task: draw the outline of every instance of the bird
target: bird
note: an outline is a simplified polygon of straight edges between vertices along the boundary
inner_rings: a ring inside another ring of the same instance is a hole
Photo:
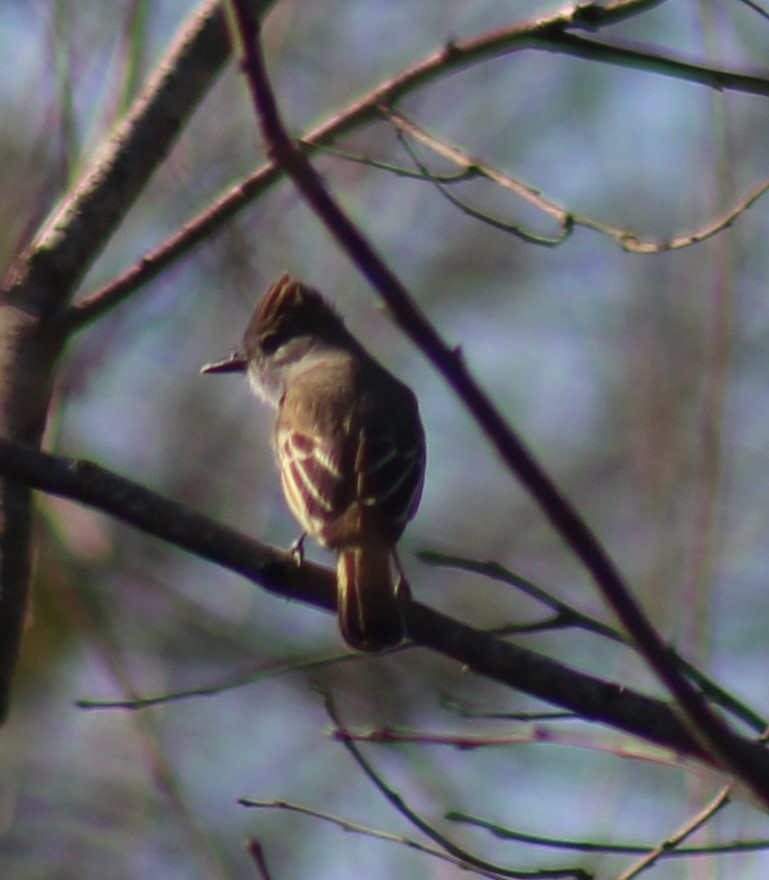
[[[423,491],[426,456],[425,434],[415,393],[370,355],[348,329],[335,308],[317,291],[285,273],[272,284],[258,304],[244,334],[242,346],[227,358],[202,367],[204,373],[245,373],[255,395],[275,407],[273,448],[286,504],[304,531],[297,544],[300,555],[305,534],[336,553],[337,606],[341,635],[356,651],[377,652],[399,645],[407,635],[401,607],[411,593],[396,552],[396,544],[418,508]]]

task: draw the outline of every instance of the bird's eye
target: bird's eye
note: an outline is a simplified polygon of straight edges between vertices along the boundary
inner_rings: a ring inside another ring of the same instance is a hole
[[[285,334],[275,331],[269,331],[260,338],[260,346],[265,355],[271,355],[277,351],[286,340],[287,338]]]

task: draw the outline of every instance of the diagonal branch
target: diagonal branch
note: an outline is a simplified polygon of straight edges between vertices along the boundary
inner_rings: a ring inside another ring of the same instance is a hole
[[[219,0],[206,0],[186,22],[130,111],[100,151],[86,174],[52,214],[33,242],[16,260],[5,285],[11,294],[22,289],[28,301],[33,290],[37,308],[41,313],[64,304],[91,263],[96,258],[130,209],[152,175],[165,159],[185,125],[230,55],[225,16]],[[272,0],[248,1],[263,14]]]
[[[731,801],[731,785],[727,785],[702,809],[682,826],[667,837],[622,873],[616,880],[631,880],[655,865],[660,859],[665,858],[676,851],[681,844],[707,823],[722,809]]]
[[[591,575],[602,596],[632,636],[644,658],[678,702],[693,733],[724,767],[738,776],[769,807],[769,764],[759,771],[742,742],[711,709],[678,668],[670,652],[630,592],[616,566],[578,512],[561,493],[470,374],[457,352],[449,347],[412,300],[407,290],[328,192],[323,181],[285,129],[267,73],[260,42],[260,26],[251,15],[244,0],[231,0],[242,44],[243,64],[258,120],[270,150],[330,234],[388,306],[396,322],[438,370],[466,406],[512,473],[520,480],[560,536]]]
[[[769,191],[769,177],[762,180],[720,216],[693,232],[678,235],[666,240],[645,239],[627,230],[564,208],[532,186],[518,180],[490,165],[473,158],[456,146],[438,138],[426,131],[399,111],[384,107],[382,111],[402,136],[407,134],[459,168],[458,174],[445,181],[430,172],[404,140],[405,145],[419,169],[418,178],[432,183],[445,198],[465,213],[496,228],[514,235],[530,243],[548,246],[560,245],[579,226],[607,235],[628,252],[639,254],[657,254],[689,247],[707,240],[731,226],[738,217],[749,209]],[[529,232],[516,225],[496,218],[485,212],[471,207],[450,192],[447,184],[471,176],[484,178],[515,195],[552,219],[560,229],[557,235],[547,237]]]
[[[670,54],[646,46],[617,43],[605,43],[561,29],[554,28],[544,35],[544,40],[536,36],[530,46],[579,58],[659,74],[706,86],[717,91],[726,90],[765,96],[769,94],[769,80],[766,75],[758,76],[715,68],[699,62],[687,61]]]
[[[514,587],[536,601],[542,603],[554,612],[553,620],[563,627],[576,627],[620,644],[635,647],[634,643],[624,632],[586,614],[569,604],[555,597],[534,583],[492,561],[486,562],[429,551],[421,551],[417,556],[423,563],[438,567],[444,566],[481,575]],[[766,731],[769,724],[765,718],[703,672],[671,647],[671,654],[682,670],[712,703],[731,713],[754,731],[758,735]]]
[[[336,592],[333,572],[308,562],[297,567],[292,556],[259,542],[88,461],[55,456],[0,438],[0,476],[6,477],[8,485],[27,486],[84,503],[109,514],[153,536],[235,572],[278,596],[303,602],[329,612],[335,612]],[[685,727],[677,711],[667,703],[645,695],[626,686],[583,674],[534,652],[475,629],[416,601],[403,607],[409,638],[417,645],[430,648],[485,677],[571,711],[590,721],[603,723],[673,751],[706,762],[712,760]],[[758,773],[769,772],[769,756],[761,746],[741,737],[740,741]]]
[[[39,445],[48,413],[54,371],[65,337],[64,328],[45,322],[52,312],[66,305],[93,260],[97,257],[171,147],[230,53],[223,10],[218,0],[206,0],[184,25],[132,110],[104,146],[86,174],[7,273],[0,290],[0,431],[7,438]],[[11,680],[19,649],[27,603],[31,564],[31,497],[25,486],[4,484],[0,486],[0,723],[7,715]],[[263,12],[270,0],[249,0]]]
[[[399,793],[390,787],[364,756],[342,723],[331,694],[325,694],[324,700],[326,711],[335,728],[333,732],[336,739],[340,740],[364,774],[396,810],[424,834],[449,854],[465,862],[471,868],[477,868],[484,872],[493,872],[502,877],[526,880],[536,880],[536,878],[576,878],[576,880],[587,880],[591,876],[584,869],[578,868],[552,869],[541,869],[533,871],[523,871],[507,868],[480,858],[456,844],[435,828],[409,806]]]
[[[259,801],[241,797],[237,802],[242,806],[249,808],[283,810],[304,815],[330,823],[347,832],[360,834],[380,840],[399,844],[407,848],[449,863],[462,870],[471,870],[466,862],[439,849],[425,844],[416,839],[381,831],[319,810],[284,801]],[[476,866],[471,869],[476,875],[490,878],[490,880],[501,880],[498,872],[483,871]]]
[[[344,135],[380,117],[381,106],[394,106],[399,100],[439,79],[486,61],[520,51],[533,49],[576,54],[576,50],[559,37],[571,28],[597,30],[643,13],[660,4],[663,0],[617,0],[607,4],[592,3],[570,4],[557,11],[460,41],[454,41],[389,79],[303,135],[299,140],[302,149],[310,155],[322,147],[331,145]],[[64,310],[59,317],[62,328],[71,333],[96,320],[164,271],[169,266],[217,231],[239,211],[265,192],[283,176],[283,170],[276,162],[269,162],[235,185],[204,212],[195,217],[173,235],[105,285]],[[731,88],[755,94],[769,95],[769,78],[718,70],[703,64],[693,64],[647,50],[627,50],[628,66],[640,66],[640,54],[646,61],[646,67],[659,74],[681,77],[688,71],[690,80],[717,89]],[[623,66],[624,49],[615,48],[594,59]]]

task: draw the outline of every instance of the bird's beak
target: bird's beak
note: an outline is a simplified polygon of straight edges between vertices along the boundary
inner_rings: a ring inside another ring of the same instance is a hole
[[[247,371],[248,361],[244,354],[238,352],[234,352],[225,359],[202,366],[200,372],[205,374],[212,373],[231,373],[235,372],[242,373]]]

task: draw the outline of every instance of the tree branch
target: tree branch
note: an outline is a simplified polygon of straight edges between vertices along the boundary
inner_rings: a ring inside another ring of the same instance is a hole
[[[472,157],[458,147],[430,134],[399,111],[383,108],[382,112],[393,124],[419,170],[416,176],[433,184],[445,198],[469,216],[530,243],[552,247],[562,244],[575,228],[580,226],[609,236],[627,252],[639,254],[656,254],[689,247],[707,240],[729,227],[769,191],[769,177],[762,180],[720,216],[715,218],[699,229],[664,240],[645,239],[625,229],[564,208],[544,195],[537,189],[516,179],[492,166]],[[557,224],[560,232],[549,237],[527,231],[516,224],[501,220],[484,211],[473,208],[451,193],[447,183],[472,177],[484,178],[513,194],[547,216]],[[431,173],[424,163],[420,161],[403,136],[407,134],[459,168],[459,174],[446,181]],[[389,168],[392,173],[399,169]]]
[[[603,597],[631,635],[646,661],[678,702],[692,731],[727,769],[738,777],[769,807],[769,763],[763,762],[759,771],[742,742],[712,710],[678,668],[673,657],[630,592],[617,567],[577,511],[562,494],[469,373],[457,352],[449,347],[414,303],[407,290],[328,192],[323,181],[285,129],[267,73],[260,42],[260,26],[243,0],[231,0],[242,43],[243,64],[259,124],[271,151],[330,234],[387,305],[398,325],[438,370],[465,405],[506,464],[531,495],[556,531],[590,574]]]
[[[394,106],[402,98],[443,77],[504,55],[531,49],[578,55],[577,47],[560,38],[568,28],[598,29],[640,14],[660,4],[663,0],[618,0],[611,3],[570,4],[557,12],[484,33],[469,39],[450,43],[375,88],[300,137],[299,146],[309,155],[335,142],[344,135],[379,117],[382,106]],[[211,236],[239,211],[265,192],[284,175],[278,163],[270,162],[239,182],[206,210],[105,285],[64,310],[59,317],[62,328],[71,333],[96,320],[157,276],[197,245]],[[605,46],[592,42],[591,49],[597,60],[624,66],[640,67],[642,58],[646,67],[659,74],[686,78],[716,89],[730,88],[754,94],[769,95],[769,78],[718,70],[703,64],[694,64],[652,51]],[[632,235],[621,245],[634,244]],[[578,43],[580,52],[588,51]],[[595,45],[603,46],[603,54]]]
[[[7,273],[0,296],[0,426],[5,437],[39,446],[47,416],[54,369],[65,338],[64,328],[45,319],[68,302],[84,274],[117,228],[169,150],[230,53],[223,10],[218,0],[206,0],[184,26],[133,108],[97,156],[90,169]],[[0,486],[0,724],[7,714],[11,679],[16,662],[26,610],[30,569],[31,499],[25,486]],[[250,5],[263,11],[270,0],[249,0]]]
[[[336,593],[334,572],[306,561],[298,567],[290,554],[273,548],[233,530],[91,462],[55,456],[0,438],[0,476],[7,477],[7,485],[23,485],[87,504],[132,525],[153,536],[235,572],[276,595],[303,602],[328,612],[335,612]],[[433,649],[482,676],[576,713],[586,720],[603,723],[683,755],[711,764],[712,759],[686,728],[674,707],[620,684],[583,674],[534,652],[476,629],[413,600],[403,608],[409,638],[417,645]],[[769,772],[769,756],[760,745],[743,738],[737,738],[757,773]]]
[[[324,700],[326,711],[336,729],[334,733],[348,751],[364,774],[395,809],[424,834],[446,852],[465,862],[472,868],[494,872],[503,877],[525,880],[536,880],[536,878],[564,878],[571,877],[577,880],[590,880],[588,872],[580,868],[550,869],[540,869],[533,871],[522,871],[505,867],[499,864],[482,859],[452,841],[434,827],[408,805],[402,796],[388,784],[365,757],[352,738],[348,736],[340,718],[331,694],[325,694]]]
[[[99,152],[89,170],[48,220],[33,242],[16,260],[4,287],[12,294],[20,290],[27,303],[34,294],[36,308],[41,314],[64,305],[93,260],[101,251],[143,190],[150,177],[162,163],[191,115],[230,55],[226,21],[220,0],[206,0],[184,24],[130,111]],[[250,5],[263,13],[270,4],[270,0],[249,0]]]

